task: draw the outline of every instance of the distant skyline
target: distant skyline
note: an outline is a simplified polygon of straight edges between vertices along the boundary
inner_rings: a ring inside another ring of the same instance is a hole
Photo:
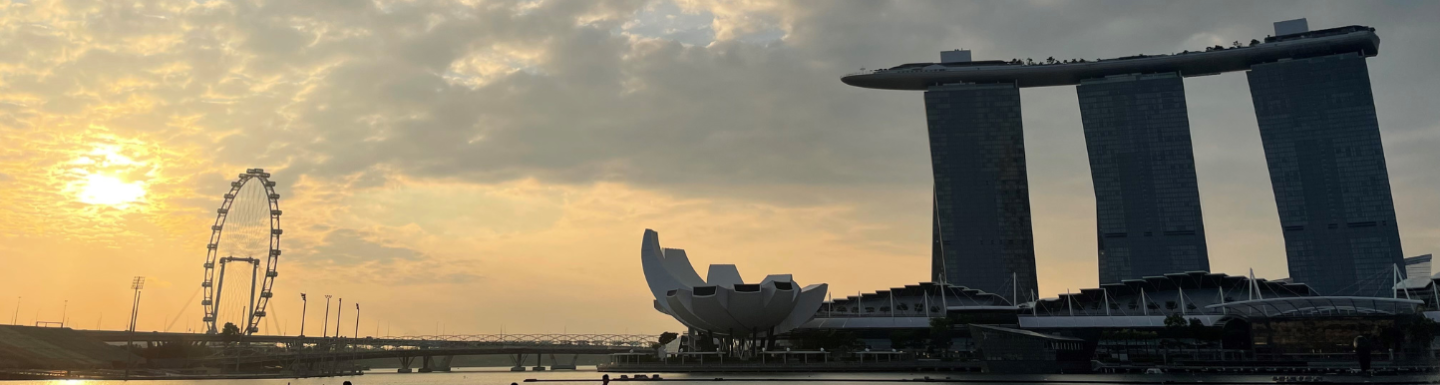
[[[937,60],[940,50],[971,49],[976,60],[1100,58],[1189,51],[1269,36],[1274,21],[1308,17],[1311,30],[1360,24],[1377,28],[1382,53],[1368,62],[1405,256],[1433,253],[1440,243],[1440,110],[1432,108],[1439,95],[1436,2],[1136,2],[1132,1],[844,2],[691,1],[364,2],[360,3],[176,1],[83,5],[34,0],[0,3],[0,190],[0,312],[10,317],[21,295],[20,322],[59,321],[64,300],[74,327],[119,329],[126,323],[131,276],[148,276],[139,329],[161,329],[180,313],[175,329],[200,328],[199,287],[210,222],[234,175],[256,166],[273,173],[285,215],[285,235],[272,312],[288,335],[299,331],[300,291],[365,303],[360,333],[470,333],[646,333],[682,329],[672,318],[653,311],[638,263],[640,234],[651,227],[685,249],[696,266],[733,262],[748,276],[781,270],[839,293],[869,292],[930,279],[931,179],[922,94],[846,87],[837,78],[858,69]],[[1284,242],[1245,75],[1234,73],[1187,79],[1184,85],[1211,271],[1286,278]],[[1040,296],[1096,286],[1096,210],[1076,93],[1070,86],[1020,90]],[[310,303],[306,331],[316,335],[323,311]]]

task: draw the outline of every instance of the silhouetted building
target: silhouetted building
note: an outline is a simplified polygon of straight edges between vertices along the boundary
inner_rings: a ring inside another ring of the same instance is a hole
[[[1099,267],[1099,282],[1108,283],[1178,272],[1209,271],[1209,265],[1182,77],[1173,73],[1145,75],[1118,75],[1084,81],[1077,88],[1096,200]]]
[[[1329,55],[1253,65],[1248,78],[1285,241],[1290,276],[1326,295],[1391,295],[1389,272],[1404,261],[1365,56],[1355,53]]]
[[[936,281],[963,285],[1009,297],[1017,289],[1027,295],[1037,288],[1019,89],[1010,84],[960,85],[931,86],[925,94],[931,157],[934,176],[934,215],[933,219],[932,276]]]
[[[1097,199],[1100,275],[1102,283],[1173,273],[1209,270],[1182,78],[1247,70],[1286,239],[1292,278],[1325,294],[1343,294],[1384,295],[1384,285],[1368,285],[1383,270],[1400,263],[1400,245],[1364,58],[1378,55],[1379,38],[1371,27],[1353,26],[1311,31],[1303,19],[1276,23],[1277,35],[1248,45],[1218,46],[1166,55],[1140,55],[1109,59],[1048,59],[1040,63],[1017,60],[974,60],[968,51],[947,51],[939,63],[912,63],[844,76],[843,83],[864,88],[925,91],[935,194],[933,225],[932,278],[938,282],[968,286],[1007,296],[1016,290],[1023,299],[1035,286],[1034,252],[1018,88],[1077,85]]]

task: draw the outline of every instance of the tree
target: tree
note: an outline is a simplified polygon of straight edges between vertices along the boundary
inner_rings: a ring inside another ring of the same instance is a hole
[[[660,345],[667,345],[675,340],[679,337],[678,333],[672,332],[664,332],[658,337],[658,341]]]
[[[240,329],[233,323],[228,322],[223,325],[221,334],[227,336],[240,336]]]
[[[225,340],[230,341],[238,340],[241,335],[240,329],[233,323],[228,322],[223,325],[222,329],[221,334]]]
[[[953,343],[951,328],[952,328],[952,320],[947,317],[930,318],[930,328],[931,346],[932,348],[944,350],[949,348]]]
[[[1177,309],[1178,305],[1175,301],[1166,301],[1166,302],[1165,306],[1167,310],[1173,310]]]
[[[822,330],[814,329],[795,330],[791,334],[791,342],[803,350],[811,350],[824,349],[828,351],[844,351],[860,349],[863,345],[858,337],[854,333],[834,329]]]
[[[903,349],[911,347],[915,345],[919,345],[920,338],[917,332],[913,330],[903,329],[896,329],[891,331],[890,336],[891,347],[895,349]]]
[[[1260,44],[1260,42],[1258,40],[1254,39],[1252,39],[1249,44],[1252,47]]]
[[[1176,329],[1188,326],[1189,324],[1185,318],[1178,314],[1173,313],[1165,317],[1164,324],[1167,329]]]

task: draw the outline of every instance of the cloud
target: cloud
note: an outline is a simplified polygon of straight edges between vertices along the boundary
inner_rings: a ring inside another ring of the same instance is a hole
[[[937,59],[939,49],[971,48],[980,59],[1113,57],[1177,51],[1266,36],[1273,21],[1307,16],[1315,28],[1358,24],[1376,26],[1384,42],[1381,55],[1368,61],[1406,248],[1416,255],[1440,242],[1439,177],[1428,169],[1440,161],[1440,111],[1429,107],[1440,87],[1430,73],[1440,5],[1433,2],[1181,2],[1138,6],[1134,2],[668,1],[151,1],[86,4],[47,0],[0,5],[0,172],[0,234],[10,254],[32,256],[23,271],[68,275],[151,275],[189,286],[195,280],[220,197],[240,170],[261,166],[274,174],[284,213],[284,290],[372,292],[375,285],[405,285],[392,298],[448,300],[434,286],[509,288],[562,279],[613,304],[643,297],[586,273],[622,271],[639,230],[653,225],[705,258],[761,264],[759,271],[807,270],[821,279],[865,290],[928,276],[930,172],[924,111],[920,93],[856,89],[837,81],[849,71]],[[1212,261],[1217,271],[1286,275],[1278,222],[1242,74],[1187,79],[1187,94]],[[1023,90],[1027,154],[1043,292],[1095,285],[1093,200],[1074,90],[1061,87]],[[108,171],[146,184],[145,201],[123,210],[79,203],[66,189],[82,172]],[[107,168],[73,163],[99,146],[118,146],[118,153],[144,165]],[[667,319],[628,314],[611,326],[670,326]],[[891,261],[886,274],[853,270],[876,259]],[[24,276],[0,276],[0,290],[23,288]],[[485,303],[466,306],[511,306],[524,314],[526,303]],[[495,320],[498,315],[471,315],[466,321]]]
[[[422,253],[407,248],[387,246],[370,240],[365,239],[365,234],[355,230],[345,229],[336,229],[328,233],[324,238],[322,244],[317,246],[309,255],[302,255],[296,256],[302,260],[319,260],[328,261],[341,266],[349,266],[372,261],[383,262],[392,262],[398,260],[414,260],[424,257]]]

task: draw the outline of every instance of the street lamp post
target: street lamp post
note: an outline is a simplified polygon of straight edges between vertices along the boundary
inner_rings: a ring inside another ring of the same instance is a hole
[[[299,337],[304,337],[305,318],[308,307],[308,303],[305,292],[300,294],[302,301],[302,323],[299,335]],[[303,347],[303,341],[302,344]]]
[[[324,322],[322,325],[322,338],[325,338],[327,336],[328,328],[328,311],[330,307],[330,299],[333,297],[330,295],[325,295],[326,301],[326,308]]]
[[[336,332],[335,336],[337,339],[341,337],[340,333],[340,329],[341,325],[340,322],[343,311],[343,298],[339,298],[337,308],[337,325]]]
[[[337,324],[335,338],[336,339],[332,353],[332,372],[338,372],[338,353],[343,348],[338,345],[340,343],[341,317],[343,310],[343,297],[337,299]]]
[[[133,363],[134,354],[133,349],[134,333],[135,333],[139,302],[141,297],[141,292],[145,282],[145,277],[141,276],[135,276],[132,281],[132,289],[134,292],[132,306],[132,312],[129,324],[129,331],[127,341],[126,350],[129,355],[124,377],[128,379]]]

